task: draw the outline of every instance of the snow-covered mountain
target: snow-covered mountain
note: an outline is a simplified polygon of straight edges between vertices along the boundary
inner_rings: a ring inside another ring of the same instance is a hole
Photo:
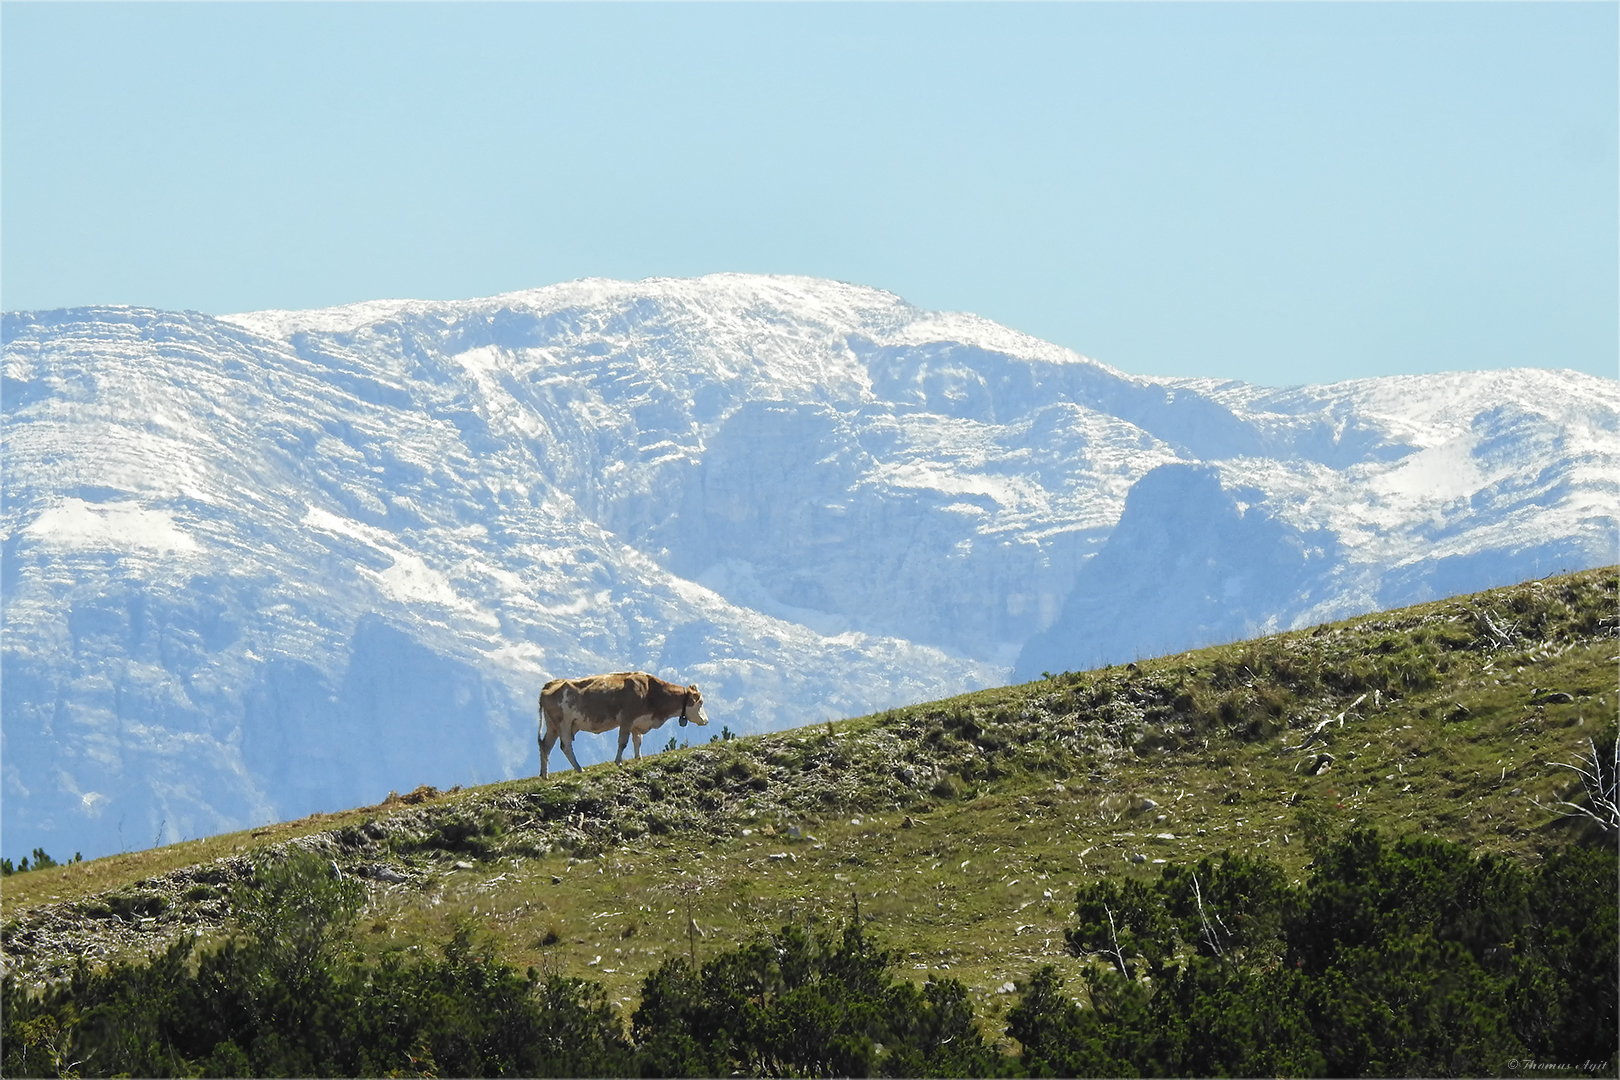
[[[9,314],[4,323],[3,651],[0,670],[4,850],[102,853],[379,800],[391,789],[485,781],[537,771],[535,695],[545,677],[638,667],[702,685],[714,725],[742,733],[855,714],[1061,669],[1075,669],[1615,560],[1620,499],[1620,382],[1539,368],[1384,379],[1278,390],[1205,380],[1136,378],[974,316],[920,311],[887,292],[813,279],[720,275],[695,280],[583,281],[483,300],[374,302],[327,310],[224,316],[119,308]],[[612,755],[604,736],[586,754]]]

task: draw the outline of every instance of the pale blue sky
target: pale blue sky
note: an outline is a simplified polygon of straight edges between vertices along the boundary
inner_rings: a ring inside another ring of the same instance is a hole
[[[0,10],[0,303],[9,310],[120,302],[214,312],[329,305],[382,297],[467,298],[595,275],[629,279],[727,270],[810,274],[883,287],[925,307],[973,311],[1133,372],[1224,376],[1276,384],[1420,371],[1524,365],[1570,367],[1614,377],[1620,340],[1620,169],[1617,165],[1620,27],[1616,4],[900,5],[5,4]]]

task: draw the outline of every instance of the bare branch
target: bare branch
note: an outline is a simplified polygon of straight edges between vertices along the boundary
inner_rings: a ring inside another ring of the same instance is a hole
[[[1620,740],[1615,743],[1613,763],[1600,760],[1595,742],[1589,736],[1588,741],[1589,756],[1577,756],[1578,765],[1560,762],[1549,763],[1572,771],[1580,778],[1588,806],[1563,799],[1549,806],[1533,799],[1533,805],[1563,817],[1585,817],[1595,822],[1606,831],[1620,832],[1620,791],[1617,787],[1617,779],[1620,775]]]
[[[1114,953],[1122,975],[1128,979],[1129,975],[1118,942],[1116,925],[1110,908],[1104,903],[1105,912],[1109,919],[1111,936],[1114,946]]]
[[[1224,953],[1205,913],[1201,895],[1201,890],[1195,871],[1193,877],[1195,889],[1195,896],[1206,940],[1218,958],[1224,959]]]

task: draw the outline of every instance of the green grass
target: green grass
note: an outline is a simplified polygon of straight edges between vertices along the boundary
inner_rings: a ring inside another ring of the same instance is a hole
[[[855,902],[916,976],[946,971],[974,989],[978,1014],[994,1021],[1011,999],[996,990],[1048,961],[1073,974],[1081,963],[1062,949],[1078,884],[1102,876],[1155,876],[1160,865],[1226,849],[1267,854],[1299,879],[1310,858],[1306,839],[1353,825],[1374,825],[1393,837],[1418,830],[1531,862],[1577,838],[1583,826],[1539,808],[1573,792],[1565,762],[1617,717],[1616,571],[1613,567],[1106,670],[1072,674],[840,722],[654,755],[634,764],[488,785],[397,808],[373,808],[6,878],[0,888],[9,962],[46,975],[67,958],[37,943],[55,927],[108,927],[112,952],[146,949],[182,929],[221,934],[245,855],[302,836],[351,869],[387,863],[411,880],[373,888],[353,941],[367,955],[431,949],[470,919],[513,964],[602,980],[614,1000],[633,1006],[641,978],[670,954],[708,954],[782,922],[842,922]],[[144,931],[85,912],[143,890],[170,898]],[[359,827],[371,820],[388,833],[374,841]]]

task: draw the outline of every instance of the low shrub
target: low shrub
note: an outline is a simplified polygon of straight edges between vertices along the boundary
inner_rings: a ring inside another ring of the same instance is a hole
[[[1024,1068],[1041,1075],[1504,1075],[1520,1060],[1598,1062],[1612,1075],[1620,1062],[1616,912],[1616,853],[1611,846],[1570,849],[1529,872],[1497,855],[1474,856],[1460,845],[1416,835],[1390,844],[1373,831],[1357,830],[1334,841],[1317,835],[1311,878],[1302,886],[1288,886],[1280,868],[1266,860],[1226,855],[1187,867],[1166,867],[1155,882],[1101,880],[1079,889],[1069,947],[1096,960],[1086,982],[1094,1008],[1084,1011],[1064,996],[1054,970],[1040,971],[1009,1017],[1008,1034],[1024,1044]]]

